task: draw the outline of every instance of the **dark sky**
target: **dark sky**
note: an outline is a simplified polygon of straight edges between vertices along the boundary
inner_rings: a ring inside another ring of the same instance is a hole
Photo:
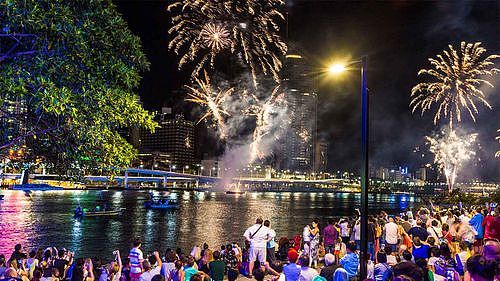
[[[432,116],[412,115],[408,108],[410,88],[417,83],[416,72],[423,67],[428,67],[427,58],[433,57],[450,43],[456,46],[462,41],[474,42],[480,40],[490,53],[500,53],[500,1],[494,1],[365,1],[289,1],[285,10],[288,14],[288,40],[301,47],[304,51],[318,66],[334,57],[347,57],[356,58],[365,54],[369,56],[368,85],[371,97],[371,165],[417,167],[430,159],[430,154],[423,159],[413,149],[424,144],[423,137],[438,129],[432,122]],[[174,105],[188,113],[192,109],[183,103],[184,95],[174,92],[188,82],[188,74],[177,71],[177,58],[168,51],[170,16],[166,9],[169,1],[115,1],[133,32],[141,37],[145,52],[151,63],[151,71],[145,74],[139,92],[146,107],[151,109],[165,104]],[[325,80],[319,86],[318,119],[319,136],[329,141],[329,167],[333,170],[347,170],[356,171],[359,166],[359,73],[354,71],[343,79]],[[478,132],[481,147],[476,156],[481,160],[466,169],[469,176],[487,180],[500,180],[500,160],[493,157],[494,151],[500,149],[500,144],[494,140],[496,129],[500,127],[500,114],[496,107],[500,107],[499,75],[494,82],[497,88],[487,91],[493,110],[482,107],[476,123],[466,120],[461,127],[470,132]]]

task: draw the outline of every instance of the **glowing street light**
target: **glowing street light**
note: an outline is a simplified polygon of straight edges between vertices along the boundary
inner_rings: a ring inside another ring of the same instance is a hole
[[[346,70],[346,66],[344,64],[340,63],[334,63],[336,64],[332,64],[328,69],[328,72],[332,74],[338,74],[344,72]]]

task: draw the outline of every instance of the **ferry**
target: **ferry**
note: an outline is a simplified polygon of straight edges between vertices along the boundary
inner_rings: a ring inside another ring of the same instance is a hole
[[[167,210],[165,209],[173,210],[178,209],[178,205],[176,201],[172,200],[167,197],[157,196],[151,196],[151,199],[147,202],[145,202],[145,207],[146,209],[159,210]]]
[[[11,189],[13,190],[32,191],[40,191],[59,190],[63,190],[64,188],[59,186],[55,186],[43,183],[41,184],[23,184],[13,185]]]

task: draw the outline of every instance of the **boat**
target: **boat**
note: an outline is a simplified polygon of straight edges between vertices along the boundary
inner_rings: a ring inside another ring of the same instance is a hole
[[[74,213],[74,217],[77,219],[81,219],[85,217],[115,217],[121,215],[125,209],[126,208],[121,208],[113,210],[94,210],[88,211],[85,209],[80,208],[82,207],[77,207],[77,208]]]
[[[40,191],[59,190],[63,190],[64,188],[62,187],[54,186],[47,184],[21,184],[17,185],[13,185],[11,190],[33,191]]]
[[[145,202],[145,208],[155,210],[171,210],[178,209],[178,203],[175,201],[167,197],[157,196],[151,196],[151,199],[147,202]]]
[[[225,192],[226,194],[235,195],[242,195],[246,193],[245,191],[237,190],[229,190]]]

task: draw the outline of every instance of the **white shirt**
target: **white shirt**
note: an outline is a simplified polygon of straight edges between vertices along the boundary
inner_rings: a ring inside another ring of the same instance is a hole
[[[354,240],[359,240],[357,241],[361,240],[360,237],[361,233],[360,232],[360,224],[356,224],[353,229],[354,235]]]
[[[430,257],[428,261],[428,265],[430,266],[434,266],[436,261],[440,258],[436,257]]]
[[[269,238],[272,240],[269,240],[267,244],[267,248],[275,248],[275,244],[276,244],[274,240],[275,236],[276,238],[276,233],[273,229],[269,228]]]
[[[163,264],[162,262],[162,267],[161,271],[163,274],[166,280],[170,280],[171,271],[174,269],[175,269],[175,263],[171,262],[164,262]]]
[[[150,271],[146,271],[140,275],[142,276],[139,277],[139,281],[151,281],[151,280],[155,275],[159,275],[160,273],[160,268],[158,267],[154,267],[156,268],[152,268]]]
[[[390,222],[386,224],[385,224],[384,228],[385,232],[385,237],[388,244],[397,244],[398,242],[398,226],[394,222]]]
[[[303,230],[303,235],[302,233],[303,241],[306,242],[310,242],[311,240],[311,234],[308,226],[306,225]]]
[[[298,281],[310,281],[315,277],[319,275],[317,271],[315,269],[307,267],[302,267],[301,270]]]
[[[255,224],[247,229],[244,234],[245,237],[251,240],[251,247],[258,248],[266,248],[267,241],[269,238],[269,228],[263,225],[257,224]],[[252,235],[254,236],[250,239],[250,238]]]
[[[437,244],[438,242],[439,244],[439,238],[442,237],[442,231],[441,229],[437,227],[431,227],[433,226],[427,228],[427,230],[428,234],[434,238]]]
[[[340,224],[340,227],[341,237],[349,237],[349,233],[348,222],[344,222]]]

